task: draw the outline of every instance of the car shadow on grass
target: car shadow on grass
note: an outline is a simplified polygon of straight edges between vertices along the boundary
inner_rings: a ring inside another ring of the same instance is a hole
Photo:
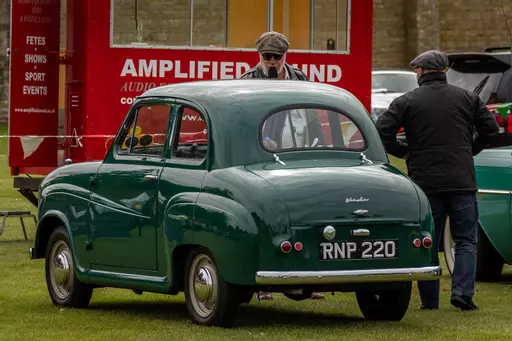
[[[505,273],[507,274],[503,274],[499,281],[496,283],[500,283],[512,285],[512,273]]]
[[[263,306],[257,304],[241,305],[235,323],[235,327],[241,327],[246,328],[266,326],[272,324],[273,326],[286,325],[316,326],[321,325],[337,325],[357,324],[365,322],[364,318],[356,316],[352,316],[341,314],[331,314],[319,312],[307,311],[294,311],[278,308],[274,306]],[[104,313],[135,315],[139,318],[143,318],[159,320],[171,320],[177,322],[188,322],[190,319],[187,312],[185,302],[179,302],[152,301],[142,302],[127,302],[120,301],[116,302],[101,302],[91,303],[87,310],[96,310]]]
[[[245,305],[241,307],[237,320],[237,325],[244,328],[251,327],[258,327],[271,324],[274,326],[285,325],[316,326],[336,325],[337,326],[358,323],[365,321],[362,317],[346,315],[341,313],[337,314],[308,311],[293,311],[270,307],[254,305]]]

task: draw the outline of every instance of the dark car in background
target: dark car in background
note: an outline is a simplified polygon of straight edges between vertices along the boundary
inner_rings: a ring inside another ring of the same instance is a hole
[[[447,72],[447,76],[448,82],[466,89],[477,93],[485,104],[489,106],[491,109],[497,105],[512,102],[511,63],[512,57],[510,47],[489,47],[480,52],[469,52],[448,54],[450,66]]]

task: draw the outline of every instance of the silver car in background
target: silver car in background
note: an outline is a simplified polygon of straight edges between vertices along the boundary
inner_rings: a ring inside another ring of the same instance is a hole
[[[396,69],[385,69],[381,70],[376,70],[372,71],[372,86],[371,109],[371,116],[374,121],[386,110],[394,99],[411,90],[418,87],[416,73],[411,71]]]

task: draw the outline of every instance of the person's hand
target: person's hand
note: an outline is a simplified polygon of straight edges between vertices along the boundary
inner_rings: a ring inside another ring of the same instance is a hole
[[[317,145],[317,144],[319,141],[318,137],[317,139],[316,137],[313,141],[313,143],[311,145],[312,148],[316,146],[317,147],[322,147],[322,145]],[[309,147],[306,143],[305,146],[305,147]]]
[[[267,149],[272,150],[276,150],[278,146],[277,143],[268,137],[267,137],[263,140],[263,144]]]

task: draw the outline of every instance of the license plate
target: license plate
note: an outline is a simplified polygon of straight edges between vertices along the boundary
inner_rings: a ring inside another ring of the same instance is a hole
[[[324,242],[320,244],[319,251],[319,259],[322,261],[337,260],[349,260],[372,259],[391,259],[398,258],[398,240],[353,240],[349,241]]]

